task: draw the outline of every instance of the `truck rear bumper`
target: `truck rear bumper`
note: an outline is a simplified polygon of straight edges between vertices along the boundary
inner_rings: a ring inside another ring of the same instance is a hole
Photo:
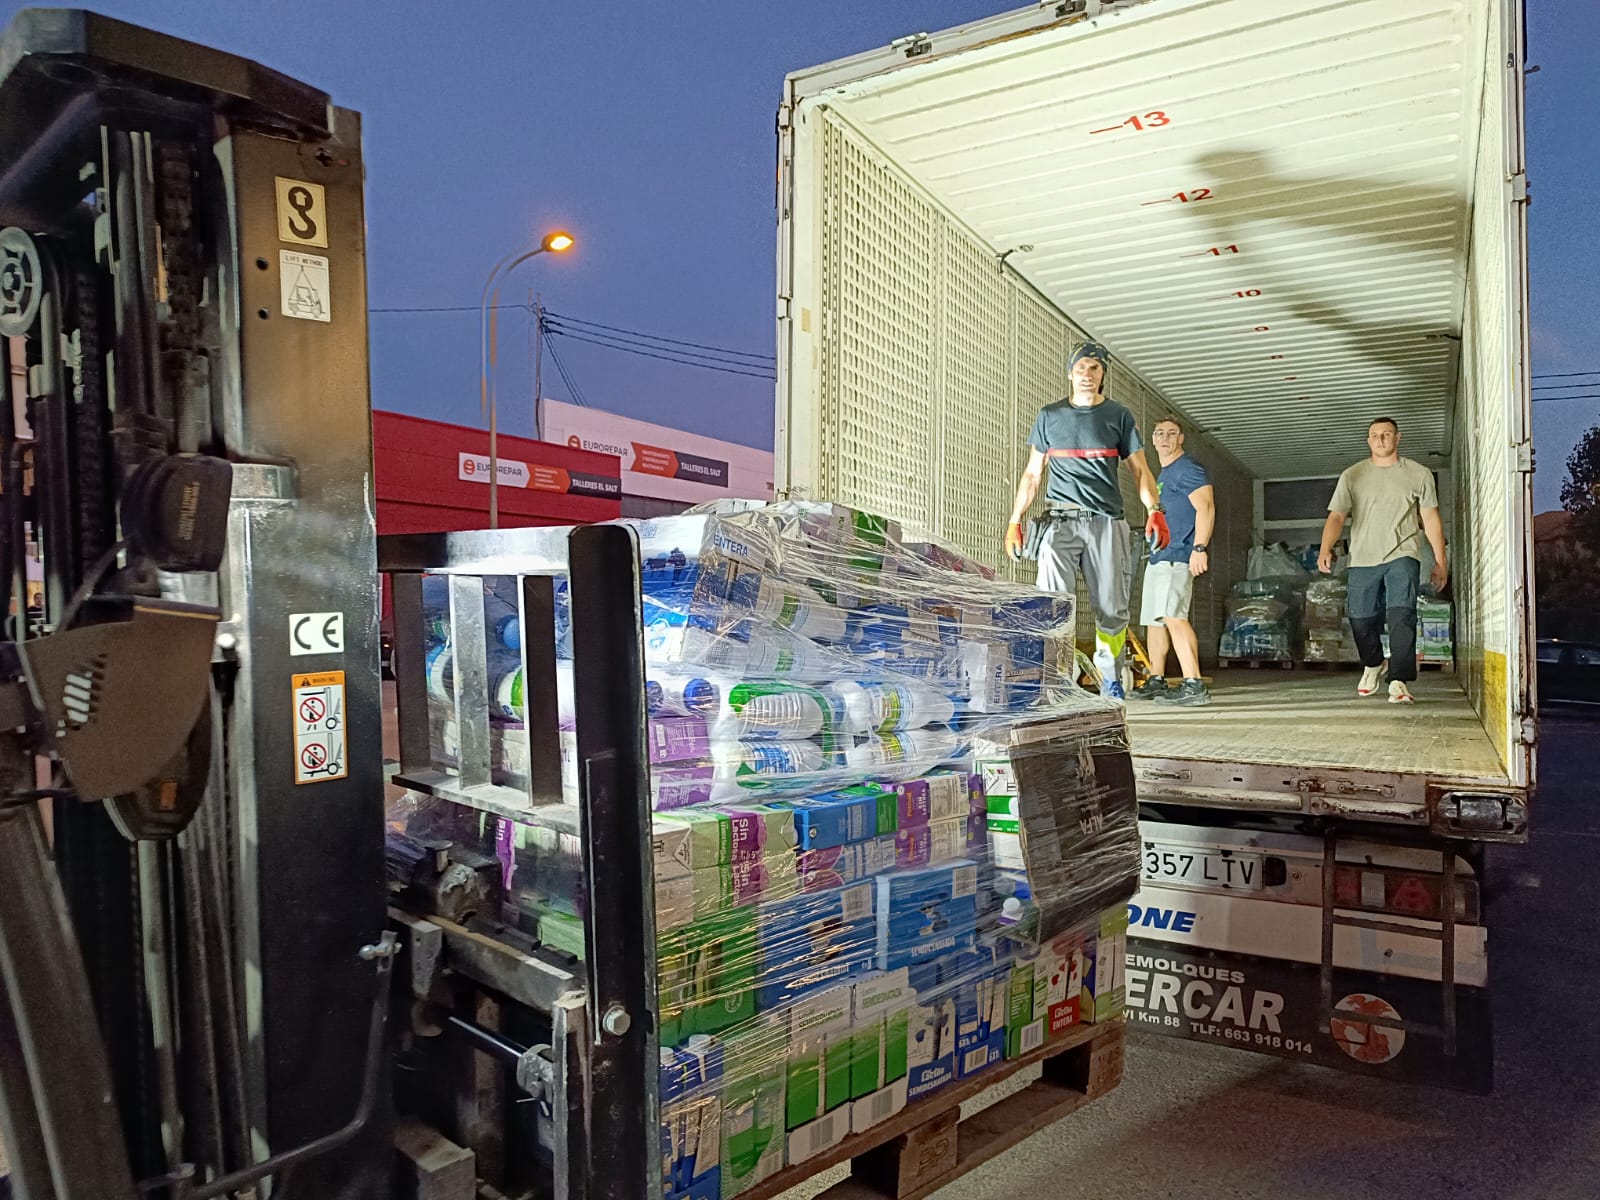
[[[1442,836],[1489,842],[1524,843],[1527,838],[1527,793],[1503,780],[1442,779],[1424,775],[1320,767],[1288,767],[1271,764],[1133,756],[1140,802],[1145,803],[1394,824],[1427,829]]]

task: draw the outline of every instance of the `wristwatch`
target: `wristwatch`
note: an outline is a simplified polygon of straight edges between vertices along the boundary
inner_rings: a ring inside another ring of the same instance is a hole
[[[1193,552],[1204,553],[1208,553],[1208,543],[1196,543],[1193,548]]]

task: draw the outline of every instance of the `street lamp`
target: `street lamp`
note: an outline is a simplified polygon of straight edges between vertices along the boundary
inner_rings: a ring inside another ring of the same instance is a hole
[[[519,253],[514,252],[498,262],[490,272],[484,288],[480,314],[481,359],[480,368],[480,416],[486,411],[489,423],[490,507],[490,528],[498,528],[497,404],[491,376],[497,359],[497,312],[500,292],[496,280],[501,280],[524,261],[545,252],[560,253],[571,248],[576,240],[568,232],[558,230],[546,234],[537,248]]]

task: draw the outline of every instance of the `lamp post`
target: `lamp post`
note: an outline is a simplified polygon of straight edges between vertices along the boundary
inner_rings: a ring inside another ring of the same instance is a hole
[[[501,280],[524,261],[546,252],[561,253],[571,248],[575,239],[565,231],[554,231],[545,236],[538,247],[524,252],[511,254],[499,261],[490,272],[484,287],[480,315],[481,360],[480,367],[480,414],[487,412],[489,423],[489,453],[490,479],[489,522],[492,529],[498,528],[497,408],[492,375],[496,363],[497,319],[495,313],[498,307],[499,287],[495,280]]]

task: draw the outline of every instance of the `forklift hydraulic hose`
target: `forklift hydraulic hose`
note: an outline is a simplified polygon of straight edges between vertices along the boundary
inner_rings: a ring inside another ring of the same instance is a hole
[[[393,961],[397,948],[396,937],[392,931],[385,931],[380,943],[363,950],[363,956],[375,960],[377,974],[367,1043],[362,1092],[356,1112],[344,1127],[319,1139],[198,1187],[189,1184],[192,1166],[175,1175],[147,1181],[139,1186],[140,1193],[147,1193],[162,1187],[172,1187],[175,1200],[211,1200],[243,1189],[271,1175],[334,1150],[353,1140],[367,1125],[375,1105],[383,1053]]]

